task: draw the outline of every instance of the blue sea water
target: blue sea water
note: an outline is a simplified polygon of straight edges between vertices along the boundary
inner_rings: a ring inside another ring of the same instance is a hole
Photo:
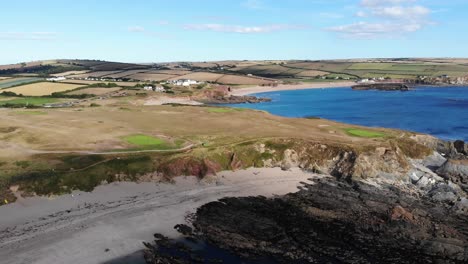
[[[314,116],[346,123],[375,127],[395,128],[430,134],[445,140],[454,140],[459,139],[468,141],[468,87],[418,87],[408,92],[393,91],[389,92],[381,91],[356,91],[348,87],[343,88],[299,90],[261,93],[255,94],[255,96],[272,98],[272,102],[256,104],[240,104],[231,106],[264,110],[277,115],[288,117],[301,117]]]

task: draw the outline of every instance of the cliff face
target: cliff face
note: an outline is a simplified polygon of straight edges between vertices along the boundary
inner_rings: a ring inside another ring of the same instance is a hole
[[[349,181],[357,179],[363,179],[381,177],[405,178],[411,169],[411,158],[418,158],[419,155],[426,156],[431,153],[430,149],[418,144],[411,143],[407,144],[402,140],[383,146],[368,147],[350,146],[343,144],[325,144],[295,139],[276,139],[223,147],[218,149],[200,148],[186,152],[172,155],[142,154],[123,157],[118,155],[99,160],[79,156],[77,161],[66,158],[66,162],[73,160],[71,164],[63,164],[63,156],[53,159],[49,156],[45,157],[59,165],[55,169],[42,172],[34,172],[14,177],[9,186],[18,185],[23,193],[32,195],[36,194],[40,195],[61,194],[76,189],[90,191],[102,182],[123,181],[166,181],[178,176],[195,176],[202,178],[208,175],[213,175],[223,170],[235,170],[252,167],[280,167],[285,170],[296,166],[308,171],[332,175],[340,179]],[[79,169],[68,169],[72,166]]]

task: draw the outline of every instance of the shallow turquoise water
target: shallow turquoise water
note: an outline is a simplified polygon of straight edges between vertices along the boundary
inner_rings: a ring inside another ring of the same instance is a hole
[[[468,141],[468,87],[418,87],[408,92],[360,91],[354,91],[350,87],[344,88],[299,90],[261,93],[255,94],[256,96],[272,98],[272,102],[256,104],[249,104],[229,105],[232,106],[264,110],[277,115],[289,117],[301,117],[314,116],[346,123],[377,127],[395,128],[431,134],[440,138],[448,140],[460,139]]]

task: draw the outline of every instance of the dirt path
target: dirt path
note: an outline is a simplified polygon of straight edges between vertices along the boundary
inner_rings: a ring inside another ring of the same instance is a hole
[[[178,236],[172,227],[176,224],[184,222],[186,217],[202,204],[227,196],[278,195],[296,191],[299,186],[309,178],[318,176],[295,169],[286,172],[276,169],[252,169],[234,172],[221,172],[218,176],[199,182],[193,177],[178,177],[176,184],[132,183],[119,183],[101,186],[91,193],[76,192],[72,195],[61,196],[50,200],[46,198],[29,198],[10,205],[0,207],[0,264],[27,263],[47,264],[54,263],[84,263],[88,264],[99,263],[125,263],[130,260],[125,257],[142,249],[142,241],[152,241],[152,235],[157,232],[173,237]],[[134,264],[141,262],[140,254],[136,254],[137,260]]]

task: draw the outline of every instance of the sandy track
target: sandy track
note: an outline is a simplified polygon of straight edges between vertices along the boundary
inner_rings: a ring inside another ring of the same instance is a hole
[[[194,212],[196,208],[203,204],[226,196],[279,195],[296,191],[298,186],[309,178],[316,176],[296,169],[287,172],[276,169],[252,169],[234,172],[221,172],[218,176],[199,182],[192,177],[178,177],[175,184],[133,183],[118,183],[101,186],[91,193],[76,192],[72,195],[61,196],[51,200],[44,198],[36,198],[20,199],[16,204],[0,207],[0,263],[37,263],[41,264],[64,263],[103,263],[109,261],[113,263],[125,263],[125,257],[142,249],[142,241],[151,241],[154,233],[158,232],[173,237],[178,236],[172,227],[178,223],[183,223],[186,216]],[[135,257],[140,258],[138,252]]]

